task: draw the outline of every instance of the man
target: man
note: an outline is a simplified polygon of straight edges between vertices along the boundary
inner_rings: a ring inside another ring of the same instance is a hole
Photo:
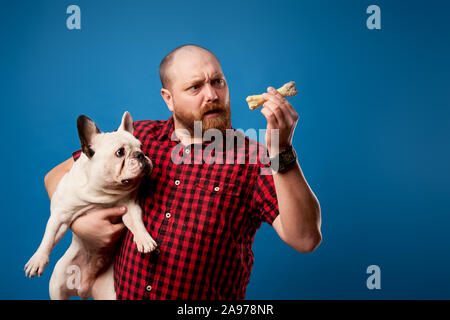
[[[153,253],[145,255],[136,250],[130,232],[126,231],[117,253],[114,271],[117,299],[244,299],[253,263],[252,245],[255,233],[263,221],[270,223],[282,240],[299,252],[312,252],[321,242],[321,220],[319,203],[306,181],[292,150],[292,139],[298,116],[294,108],[270,86],[264,95],[265,101],[261,112],[267,120],[266,144],[270,158],[278,157],[280,171],[270,175],[261,175],[261,169],[265,166],[259,161],[255,164],[205,163],[204,159],[198,162],[198,155],[204,156],[209,143],[194,135],[196,121],[200,121],[203,132],[212,128],[224,132],[231,128],[231,112],[228,86],[219,62],[215,55],[208,50],[195,45],[185,45],[174,50],[165,57],[160,65],[161,95],[173,115],[168,121],[135,121],[135,135],[143,144],[143,150],[153,161],[154,171],[141,187],[140,200],[146,227],[159,246]],[[122,234],[124,224],[112,222],[126,212],[126,207],[99,210],[79,218],[71,225],[72,232],[102,248],[113,246]],[[75,160],[69,159],[50,171],[44,179],[50,199],[59,180],[71,167]],[[248,159],[254,145],[247,137],[244,149],[235,145],[229,151],[238,158]],[[278,148],[271,143],[272,129],[278,129]],[[174,163],[174,155],[194,161]],[[290,156],[291,161],[282,160],[285,153]]]

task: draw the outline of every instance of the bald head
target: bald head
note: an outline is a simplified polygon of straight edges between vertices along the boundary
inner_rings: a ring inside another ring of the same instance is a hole
[[[170,71],[172,66],[181,58],[182,59],[188,57],[192,55],[201,54],[206,54],[210,55],[220,64],[217,58],[211,51],[207,49],[197,45],[190,44],[188,45],[183,45],[174,49],[168,54],[164,57],[160,64],[159,68],[159,72],[161,83],[163,88],[168,89],[173,81],[173,76]]]

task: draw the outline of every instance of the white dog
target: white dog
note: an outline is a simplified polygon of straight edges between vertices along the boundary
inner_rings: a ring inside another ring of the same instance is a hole
[[[86,116],[80,116],[77,121],[77,126],[82,148],[82,153],[69,172],[62,177],[51,199],[51,212],[41,244],[25,266],[25,274],[30,277],[42,274],[48,262],[51,251],[65,233],[76,218],[95,209],[122,206],[127,206],[127,212],[122,218],[125,225],[134,235],[134,241],[139,251],[145,253],[151,252],[157,245],[144,226],[142,219],[142,211],[137,201],[137,189],[142,178],[152,170],[152,163],[141,150],[141,142],[133,136],[133,121],[129,113],[125,112],[120,126],[117,131],[110,133],[101,133],[95,123]],[[95,299],[116,299],[113,279],[112,252],[101,251],[92,247],[73,233],[72,243],[61,259],[57,262],[50,281],[50,299],[67,299],[72,296],[79,296],[83,298],[93,297]],[[68,285],[71,270],[78,270],[81,274],[79,286]]]

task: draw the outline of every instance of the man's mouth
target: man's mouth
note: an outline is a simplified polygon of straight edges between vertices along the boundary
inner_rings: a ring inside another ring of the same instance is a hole
[[[222,110],[220,109],[213,109],[215,110],[210,110],[204,113],[203,116],[205,118],[209,118],[219,116],[222,112]]]

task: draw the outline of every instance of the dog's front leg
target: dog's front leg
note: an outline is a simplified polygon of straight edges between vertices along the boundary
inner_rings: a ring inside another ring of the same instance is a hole
[[[157,243],[151,236],[146,229],[142,219],[142,210],[139,205],[131,201],[127,206],[127,212],[122,218],[125,225],[134,235],[134,241],[137,247],[138,251],[144,253],[148,253],[152,251],[157,247]]]
[[[33,277],[36,275],[40,276],[43,272],[49,260],[49,256],[51,252],[54,247],[59,241],[63,236],[68,229],[68,224],[59,219],[58,219],[57,215],[53,214],[49,218],[43,238],[39,247],[34,254],[27,263],[24,268],[26,276]]]

